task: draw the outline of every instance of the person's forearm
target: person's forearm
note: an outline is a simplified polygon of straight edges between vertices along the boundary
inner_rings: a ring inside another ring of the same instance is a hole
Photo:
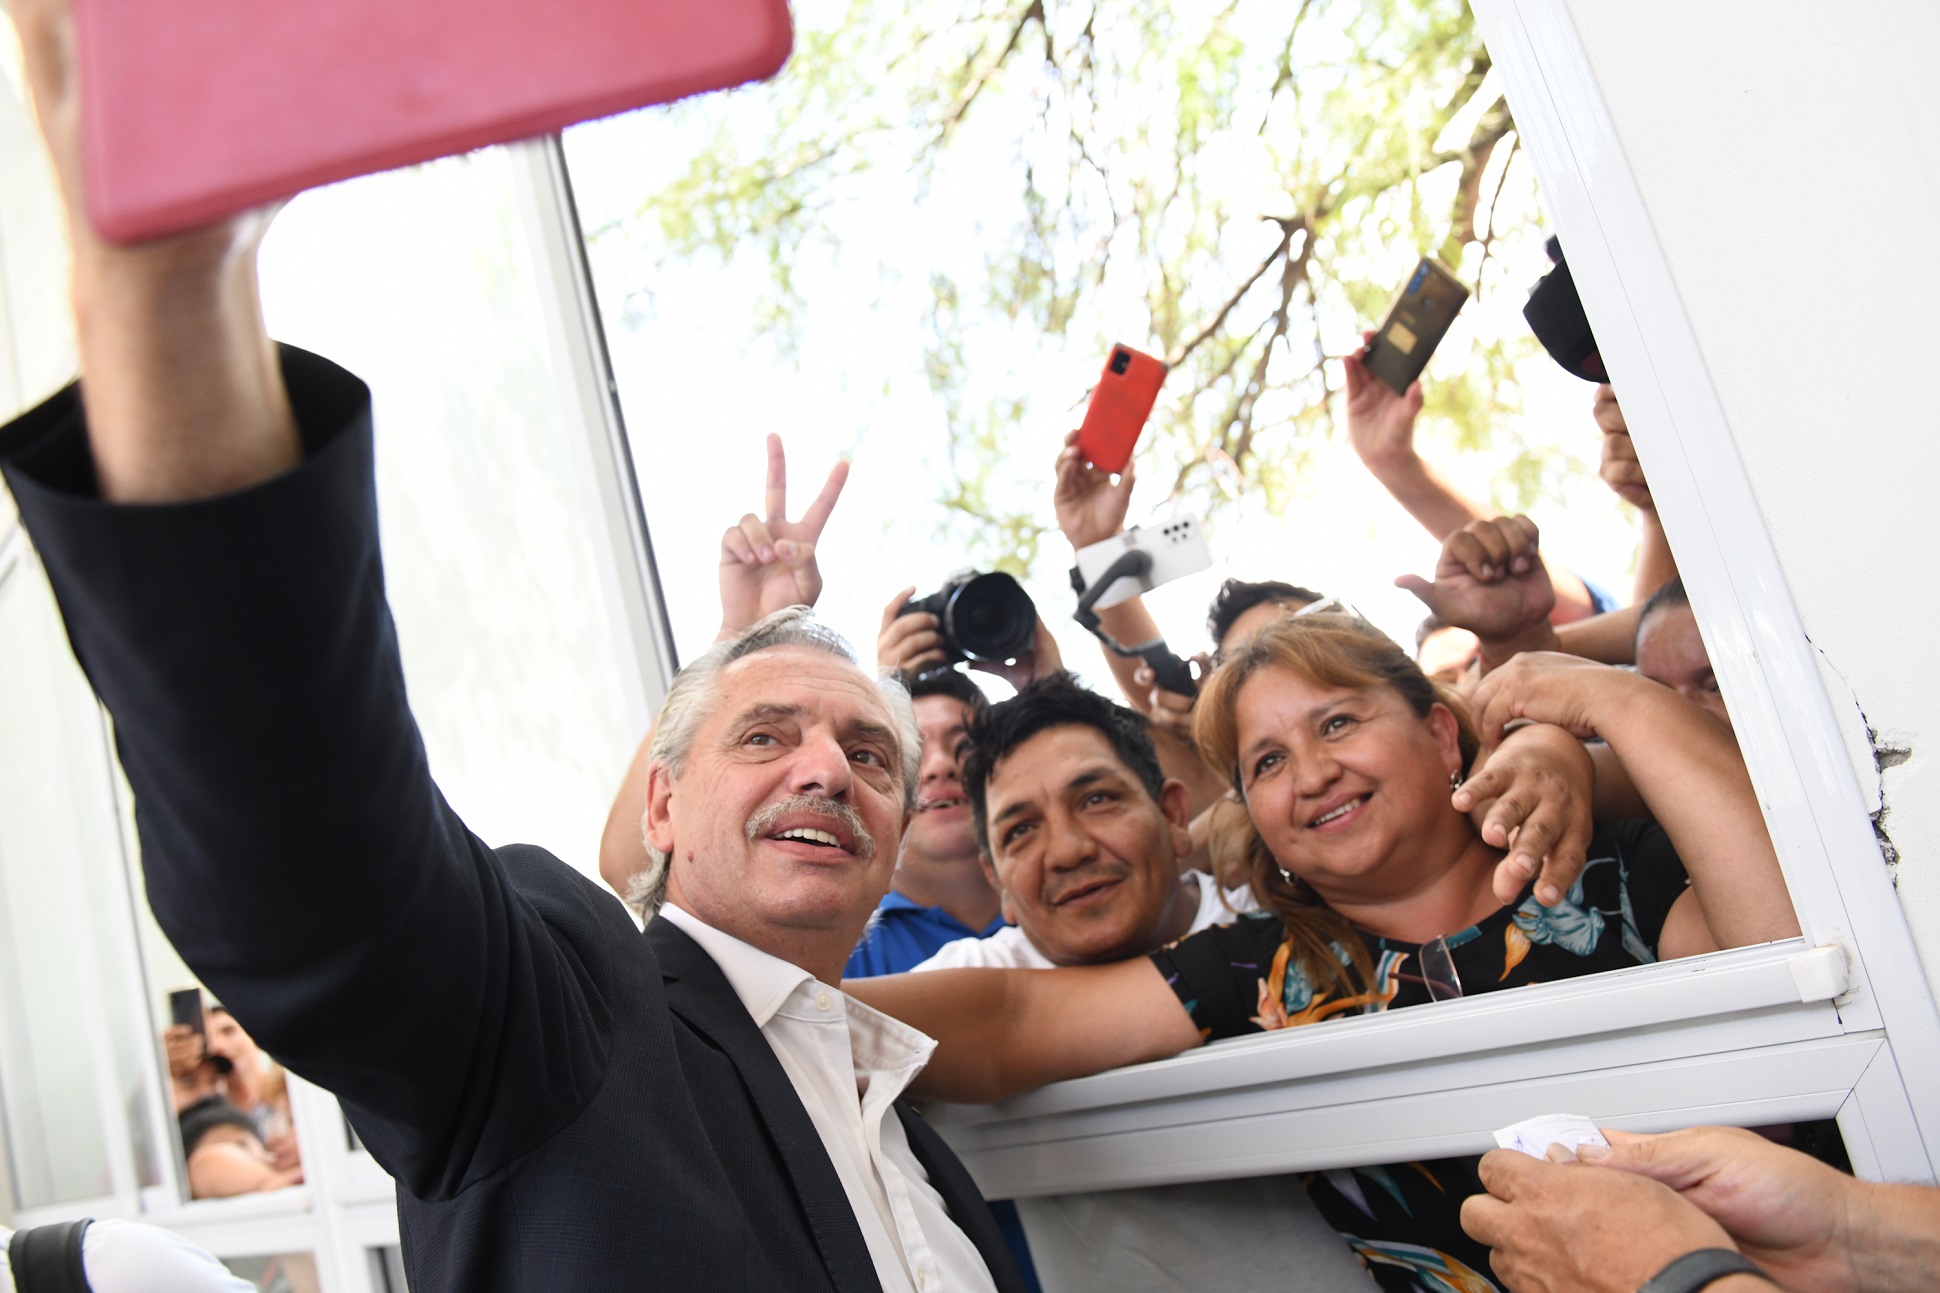
[[[1619,757],[1636,790],[1670,838],[1689,875],[1710,932],[1720,947],[1733,947],[1797,935],[1798,925],[1744,762],[1730,731],[1675,693],[1640,676],[1613,672],[1594,718],[1596,730]]]
[[[1140,597],[1135,596],[1125,601],[1098,611],[1101,629],[1115,640],[1126,647],[1136,647],[1161,638],[1163,634]],[[1140,658],[1121,655],[1100,642],[1099,646],[1110,671],[1130,705],[1141,713],[1149,715],[1151,711],[1150,688],[1137,686],[1134,676],[1143,662]]]
[[[938,1040],[937,1048],[910,1090],[923,1097],[969,1103],[992,1103],[1047,1083],[1173,1055],[1201,1043],[1197,1029],[1149,958],[1140,957],[1116,964],[1049,970],[954,969],[845,981],[843,991]]]
[[[1558,627],[1554,631],[1556,644],[1553,649],[1608,664],[1634,664],[1635,642],[1639,607],[1633,606]]]
[[[1447,482],[1435,468],[1417,455],[1410,454],[1403,457],[1363,461],[1389,493],[1440,543],[1473,520],[1492,517],[1495,513],[1472,502]]]
[[[1876,1293],[1922,1293],[1932,1287],[1935,1271],[1940,1271],[1940,1189],[1915,1185],[1855,1183],[1840,1236],[1854,1275],[1854,1287]]]
[[[76,262],[73,292],[89,438],[101,493],[109,501],[140,503],[190,502],[244,489],[291,469],[301,457],[297,430],[274,347],[267,335],[258,301],[253,242],[195,255],[165,255],[142,250],[98,249]]]
[[[1639,605],[1659,588],[1678,575],[1678,569],[1656,510],[1647,510],[1642,513],[1641,531],[1633,600]]]

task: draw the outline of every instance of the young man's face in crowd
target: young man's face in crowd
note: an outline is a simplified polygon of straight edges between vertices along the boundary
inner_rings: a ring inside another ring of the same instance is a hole
[[[1636,663],[1639,673],[1674,690],[1702,708],[1728,727],[1732,725],[1690,606],[1670,606],[1655,611],[1640,625],[1636,645]]]
[[[1177,781],[1167,781],[1157,802],[1102,733],[1085,725],[1048,728],[1014,748],[994,765],[985,793],[989,858],[1007,915],[1051,961],[1064,965],[1103,963],[1147,953],[1184,932],[1196,903],[1178,878],[1178,860],[1189,852],[1187,789]]]
[[[1473,685],[1471,672],[1480,654],[1480,641],[1472,631],[1449,625],[1430,634],[1423,640],[1417,656],[1417,662],[1423,673],[1432,680],[1466,691]]]
[[[948,695],[925,695],[913,701],[923,745],[916,807],[904,840],[905,860],[917,863],[973,860],[979,855],[971,809],[960,779],[960,757],[972,711],[968,703]]]
[[[650,774],[647,821],[649,843],[672,855],[668,898],[715,927],[764,949],[778,930],[838,932],[853,925],[853,940],[889,885],[904,825],[901,755],[894,718],[877,684],[853,664],[820,650],[790,645],[757,652],[723,667],[678,779],[657,765]]]

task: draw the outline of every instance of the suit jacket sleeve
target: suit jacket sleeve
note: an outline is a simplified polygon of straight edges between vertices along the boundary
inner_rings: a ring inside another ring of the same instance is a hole
[[[307,457],[293,472],[243,492],[189,505],[111,506],[97,499],[78,394],[71,388],[0,432],[0,462],[56,592],[75,653],[113,718],[121,760],[134,790],[148,896],[159,922],[185,960],[267,1050],[344,1099],[377,1158],[415,1195],[443,1198],[510,1161],[574,1115],[597,1088],[609,1046],[610,969],[601,953],[622,909],[550,858],[500,857],[469,833],[435,787],[407,698],[378,548],[369,393],[360,381],[325,361],[286,347],[283,362]],[[546,872],[537,895],[511,878]]]

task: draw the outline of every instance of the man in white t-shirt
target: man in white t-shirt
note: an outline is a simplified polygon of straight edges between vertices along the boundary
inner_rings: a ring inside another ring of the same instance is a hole
[[[1036,968],[1105,963],[1139,956],[1257,906],[1249,888],[1221,890],[1209,874],[1178,869],[1191,850],[1188,789],[1162,772],[1145,718],[1059,673],[1030,683],[1013,699],[994,705],[971,725],[962,774],[986,868],[1012,925],[989,937],[949,943],[915,970],[966,967]],[[1042,1287],[1062,1293],[1116,1293],[1130,1287],[1153,1293],[1262,1286],[1295,1270],[1308,1293],[1372,1293],[1372,1281],[1334,1231],[1314,1211],[1296,1177],[1280,1176],[1016,1200]]]
[[[1180,860],[1191,853],[1189,793],[1181,782],[1165,777],[1143,718],[1061,673],[1034,682],[975,722],[962,775],[986,869],[1012,924],[987,938],[952,941],[915,969],[974,967],[1035,968],[1104,963],[1135,957],[1257,906],[1247,888],[1223,890],[1205,873],[1179,870]]]

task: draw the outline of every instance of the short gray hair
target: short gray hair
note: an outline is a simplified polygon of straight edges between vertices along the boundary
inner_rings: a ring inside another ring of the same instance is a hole
[[[814,618],[811,607],[800,604],[772,613],[736,637],[716,644],[680,670],[663,704],[648,755],[648,765],[664,764],[671,779],[679,779],[700,727],[712,711],[719,675],[726,666],[757,652],[787,646],[808,647],[841,658],[862,671],[862,665],[850,644],[836,631]],[[883,671],[875,676],[892,718],[899,747],[904,813],[913,811],[920,771],[921,741],[909,692],[892,672]],[[651,919],[665,898],[671,856],[646,842],[649,864],[630,879],[625,901],[643,917]]]

